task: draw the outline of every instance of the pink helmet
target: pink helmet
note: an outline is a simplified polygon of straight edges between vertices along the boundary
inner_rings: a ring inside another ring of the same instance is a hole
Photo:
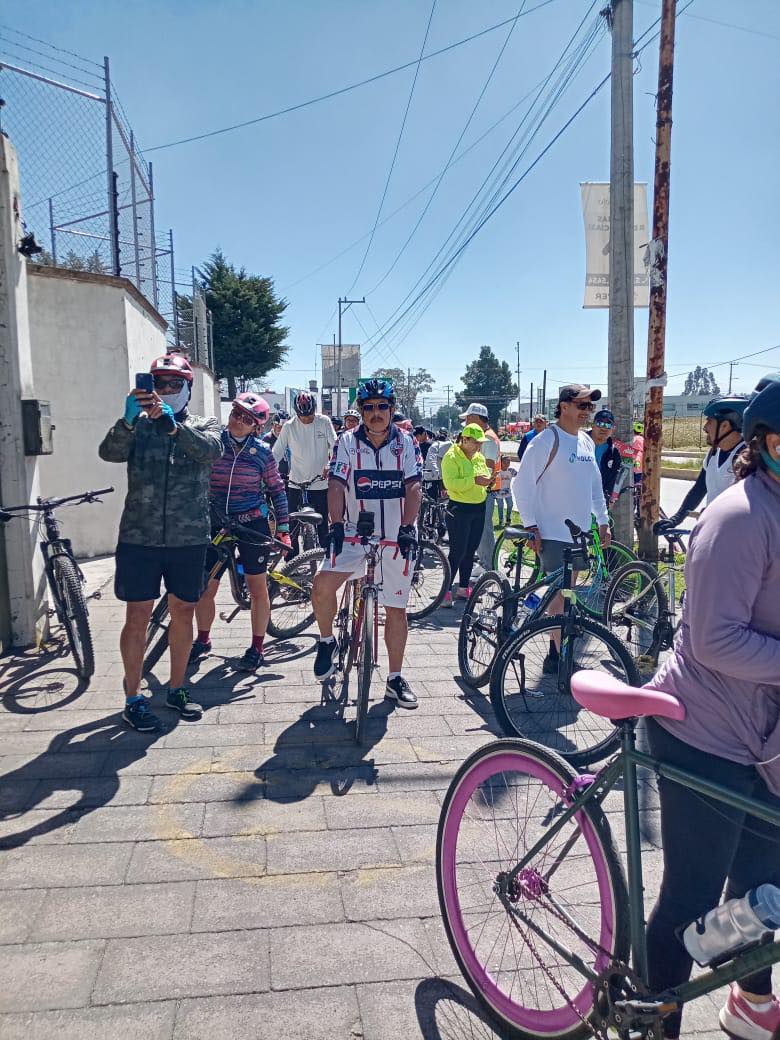
[[[265,424],[270,413],[270,407],[267,401],[263,397],[251,392],[245,392],[238,395],[233,402],[233,405],[247,412],[257,424],[261,426]]]
[[[193,371],[188,361],[183,355],[177,354],[167,354],[157,358],[151,364],[150,371],[152,375],[164,373],[175,375],[184,379],[191,384],[193,380]]]

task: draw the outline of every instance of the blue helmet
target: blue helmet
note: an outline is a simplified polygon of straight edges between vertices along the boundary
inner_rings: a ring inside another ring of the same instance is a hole
[[[757,385],[748,403],[743,416],[743,438],[748,443],[758,431],[763,427],[774,433],[780,433],[780,373],[770,373],[762,378]]]
[[[746,395],[728,395],[713,399],[705,407],[702,414],[706,418],[714,418],[719,422],[728,420],[734,431],[741,431],[744,413],[749,399]]]
[[[392,381],[384,378],[371,378],[359,385],[357,389],[357,401],[359,405],[370,399],[384,399],[393,407],[396,400],[394,387]]]

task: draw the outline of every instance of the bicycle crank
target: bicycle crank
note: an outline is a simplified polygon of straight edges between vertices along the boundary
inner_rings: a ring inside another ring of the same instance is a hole
[[[674,1010],[677,1006],[650,999],[647,988],[637,974],[624,962],[613,962],[597,979],[595,988],[594,1009],[595,1023],[601,1032],[616,1031],[622,1040],[662,1040],[662,1020],[665,1015]]]

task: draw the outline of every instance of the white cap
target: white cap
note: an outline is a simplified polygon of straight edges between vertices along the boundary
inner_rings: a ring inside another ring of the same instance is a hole
[[[486,407],[478,402],[473,402],[464,412],[459,415],[460,420],[466,419],[468,415],[476,415],[486,419],[490,416]]]

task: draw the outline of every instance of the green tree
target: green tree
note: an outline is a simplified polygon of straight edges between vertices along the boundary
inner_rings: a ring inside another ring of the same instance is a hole
[[[517,395],[517,387],[512,378],[512,372],[507,362],[499,360],[489,346],[483,344],[480,348],[479,357],[468,366],[462,378],[464,389],[456,394],[456,401],[461,411],[472,402],[484,404],[487,409],[491,426],[496,427],[500,413],[504,410],[511,399]]]
[[[422,368],[405,371],[400,368],[380,368],[371,373],[374,378],[383,378],[392,380],[396,391],[397,407],[415,422],[421,417],[416,398],[422,394],[429,393],[433,388],[435,381],[427,370]]]
[[[35,256],[32,262],[45,266],[57,266],[77,271],[84,271],[103,274],[109,273],[107,268],[97,249],[85,258],[78,255],[72,248],[56,264],[51,253],[45,249]]]
[[[248,274],[243,267],[237,271],[218,248],[203,267],[207,308],[212,312],[215,365],[217,377],[227,379],[229,396],[234,397],[238,388],[281,366],[287,356],[288,347],[284,344],[290,329],[279,323],[289,303],[275,294],[272,278]]]
[[[438,428],[443,427],[450,429],[458,428],[459,415],[461,410],[459,406],[453,405],[441,405],[433,416],[433,425]]]
[[[683,395],[705,395],[709,394],[716,396],[720,394],[720,389],[711,370],[701,366],[697,365],[694,370],[690,371],[686,377]]]

